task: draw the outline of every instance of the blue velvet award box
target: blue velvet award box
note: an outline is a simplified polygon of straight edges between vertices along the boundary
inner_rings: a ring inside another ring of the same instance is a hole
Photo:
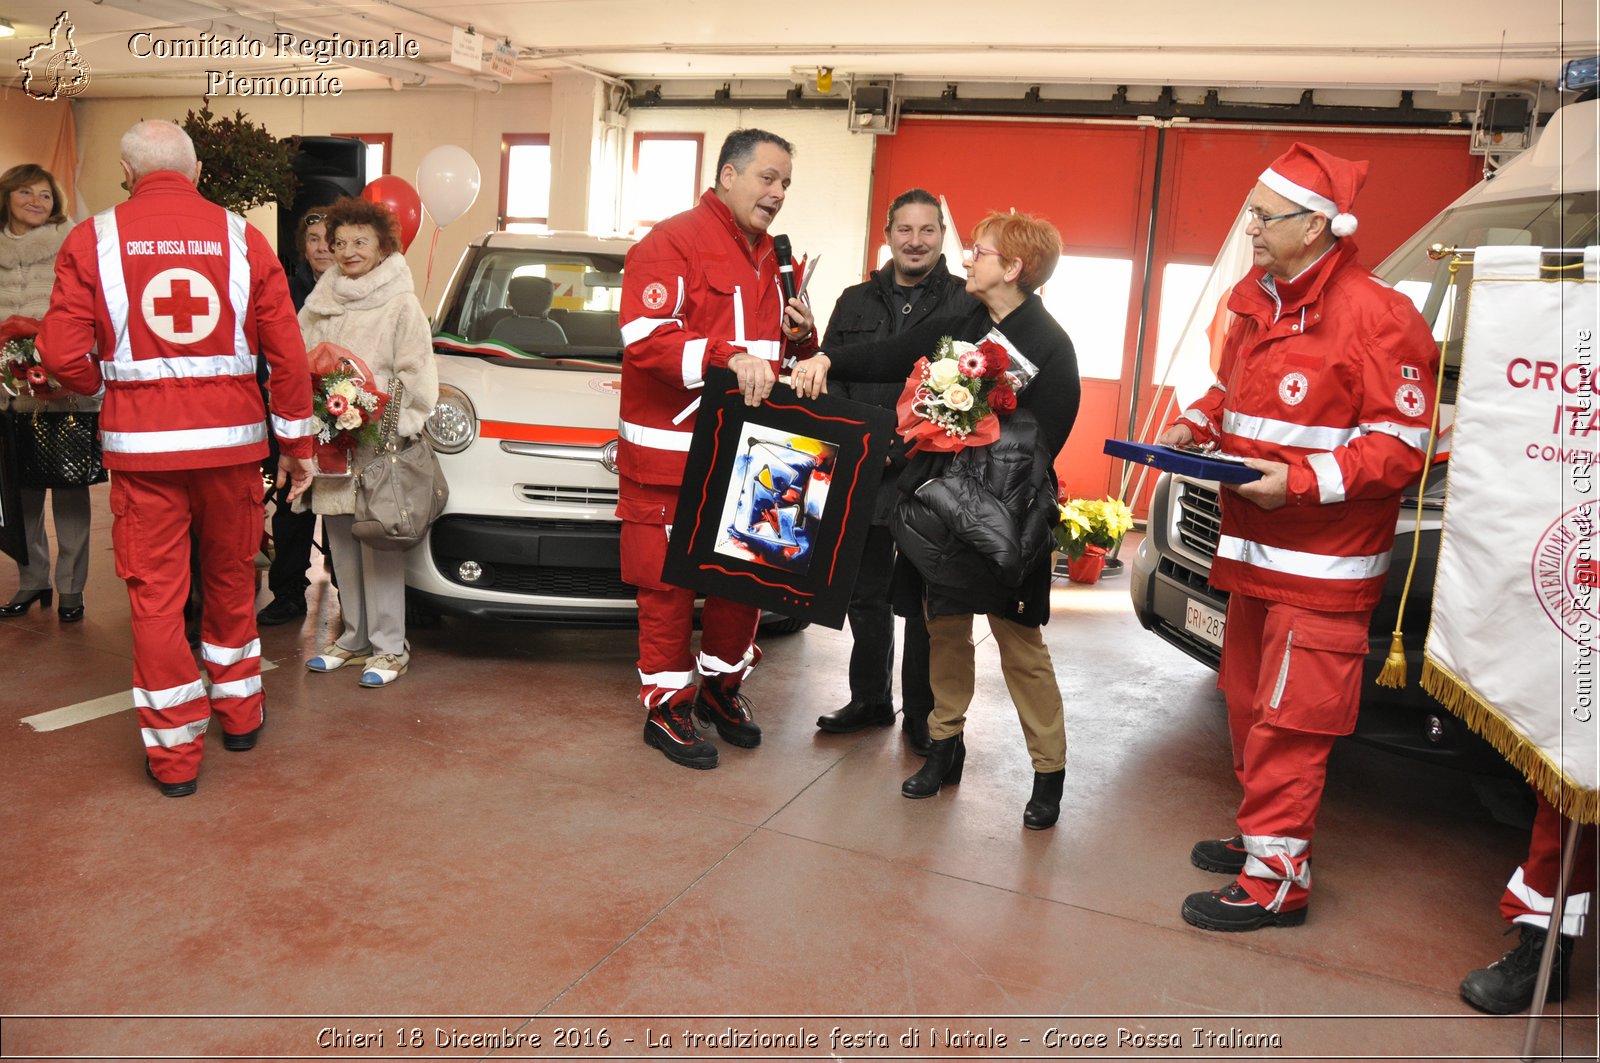
[[[1107,454],[1137,464],[1151,466],[1169,472],[1227,483],[1246,483],[1260,478],[1263,473],[1243,463],[1243,459],[1220,453],[1142,443],[1120,439],[1106,439],[1103,450]]]

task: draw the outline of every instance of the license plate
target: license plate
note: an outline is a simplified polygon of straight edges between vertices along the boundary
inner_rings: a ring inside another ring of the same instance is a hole
[[[1223,645],[1223,637],[1225,622],[1225,615],[1213,608],[1191,598],[1187,600],[1185,619],[1186,630],[1219,647]]]

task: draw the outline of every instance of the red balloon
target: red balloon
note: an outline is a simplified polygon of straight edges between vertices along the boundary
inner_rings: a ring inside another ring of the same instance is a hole
[[[387,175],[378,178],[366,185],[361,194],[361,198],[388,207],[397,217],[402,251],[407,250],[420,230],[422,215],[422,204],[416,189],[404,179],[393,175]]]

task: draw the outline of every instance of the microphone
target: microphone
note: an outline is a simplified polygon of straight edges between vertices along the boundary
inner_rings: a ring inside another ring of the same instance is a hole
[[[779,270],[778,279],[783,293],[786,307],[788,301],[797,297],[797,288],[795,283],[791,240],[786,234],[776,234],[774,238],[774,251]],[[791,326],[786,316],[782,320],[783,329],[789,336],[797,338],[800,334],[798,330]]]

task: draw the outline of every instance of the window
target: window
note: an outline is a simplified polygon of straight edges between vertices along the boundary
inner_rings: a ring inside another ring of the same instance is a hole
[[[641,133],[634,136],[634,214],[638,227],[645,228],[694,206],[700,194],[700,176],[703,153],[703,134]]]
[[[1062,325],[1073,341],[1081,377],[1117,380],[1122,374],[1128,305],[1132,271],[1132,260],[1063,255],[1049,282],[1041,289],[1040,295],[1045,305]]]
[[[552,165],[549,136],[545,134],[506,134],[502,137],[500,214],[503,228],[511,232],[536,233],[548,231]]]
[[[366,146],[366,177],[368,181],[390,174],[390,163],[392,156],[392,133],[334,133],[333,136],[346,137],[361,140]]]

